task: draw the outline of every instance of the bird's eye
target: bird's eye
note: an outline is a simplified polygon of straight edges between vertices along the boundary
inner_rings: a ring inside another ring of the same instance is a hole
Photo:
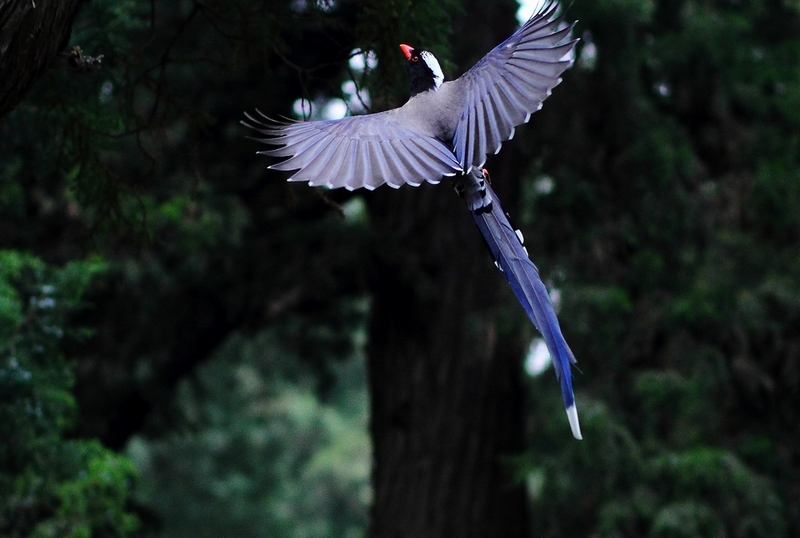
[[[414,62],[415,63],[419,61],[419,56],[414,56],[411,58],[412,62]]]

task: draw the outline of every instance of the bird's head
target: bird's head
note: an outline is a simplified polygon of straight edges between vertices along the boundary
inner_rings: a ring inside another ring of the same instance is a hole
[[[438,61],[430,51],[420,49],[416,49],[406,44],[401,44],[400,47],[407,60],[406,65],[406,70],[411,86],[411,96],[430,90],[437,90],[444,80],[444,76]]]

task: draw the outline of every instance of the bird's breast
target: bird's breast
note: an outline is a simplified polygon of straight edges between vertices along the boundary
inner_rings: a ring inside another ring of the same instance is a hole
[[[446,82],[437,90],[432,90],[415,95],[400,109],[400,119],[426,135],[434,137],[447,143],[451,143],[463,109],[465,99],[455,89],[452,84]]]

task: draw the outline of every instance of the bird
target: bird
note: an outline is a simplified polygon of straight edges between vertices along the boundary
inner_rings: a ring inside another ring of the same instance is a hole
[[[439,183],[443,177],[449,177],[457,193],[463,198],[495,261],[531,321],[544,338],[560,387],[571,431],[576,440],[582,438],[572,384],[571,368],[577,362],[563,335],[549,293],[528,253],[521,232],[511,223],[491,185],[490,177],[484,166],[488,153],[498,153],[503,142],[512,138],[516,127],[527,122],[561,81],[562,73],[572,65],[576,40],[572,36],[573,24],[565,24],[557,2],[550,0],[537,11],[507,39],[498,45],[461,76],[448,82],[437,59],[430,51],[400,44],[410,85],[410,99],[397,109],[333,120],[278,122],[259,112],[259,118],[247,113],[243,124],[267,136],[254,139],[276,147],[258,153],[286,159],[271,165],[270,169],[293,172],[288,181],[306,182],[311,186],[372,190],[384,184],[396,189],[405,184]]]

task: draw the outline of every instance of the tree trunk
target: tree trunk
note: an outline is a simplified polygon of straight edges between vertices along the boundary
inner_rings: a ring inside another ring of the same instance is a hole
[[[514,484],[505,458],[525,450],[521,359],[524,345],[517,337],[498,334],[495,319],[500,305],[498,291],[507,284],[495,266],[462,200],[448,187],[446,177],[440,186],[376,190],[370,206],[376,228],[385,231],[385,241],[377,250],[371,285],[373,300],[368,362],[371,409],[371,433],[374,450],[372,538],[506,538],[527,537],[527,504],[524,486]],[[454,18],[453,26],[456,60],[463,71],[513,32],[516,2],[485,2],[464,1],[464,10],[471,16]],[[508,144],[489,167],[505,209],[515,213],[520,164],[525,160]],[[509,303],[523,319],[522,307]]]
[[[521,346],[500,342],[494,322],[502,276],[497,273],[463,202],[445,185],[425,186],[418,189],[378,190],[371,206],[379,229],[388,230],[386,241],[378,248],[371,284],[374,296],[368,355],[369,381],[371,389],[371,431],[374,447],[374,500],[371,531],[372,538],[518,537],[526,535],[525,488],[514,484],[503,459],[524,450],[522,415]]]
[[[16,107],[50,66],[60,51],[66,47],[71,31],[72,24],[81,0],[0,0],[0,123],[4,120]]]

